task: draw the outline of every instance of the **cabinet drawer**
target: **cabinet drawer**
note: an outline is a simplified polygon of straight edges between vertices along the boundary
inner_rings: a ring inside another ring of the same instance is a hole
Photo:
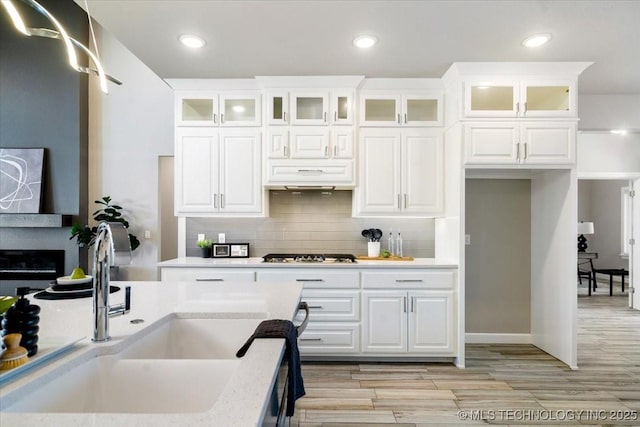
[[[299,349],[302,355],[337,353],[356,353],[360,352],[360,329],[359,324],[334,324],[327,323],[319,325],[310,323],[298,340]]]
[[[378,288],[392,289],[396,288],[409,289],[453,289],[455,280],[455,271],[431,271],[417,270],[413,272],[409,271],[387,271],[381,272],[366,271],[362,273],[363,284],[363,288],[374,289]]]
[[[354,180],[353,161],[345,160],[328,160],[313,162],[298,160],[294,162],[290,161],[278,161],[274,160],[267,163],[267,184],[308,183],[350,183]]]
[[[255,282],[255,271],[251,270],[239,269],[202,268],[162,268],[161,275],[161,281],[195,281],[205,283],[228,282]]]
[[[310,309],[309,320],[310,324],[319,321],[360,321],[360,295],[359,291],[351,291],[333,290],[329,291],[317,289],[304,289],[302,293],[302,300],[308,303]],[[298,320],[302,320],[305,313],[298,313]]]
[[[357,271],[322,271],[322,269],[310,269],[306,268],[288,269],[289,268],[264,270],[257,271],[257,282],[302,282],[305,289],[314,288],[359,288],[359,275]]]

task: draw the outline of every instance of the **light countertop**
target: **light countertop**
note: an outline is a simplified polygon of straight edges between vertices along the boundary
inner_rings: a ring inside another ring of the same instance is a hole
[[[43,342],[57,340],[61,343],[80,339],[71,350],[3,383],[0,392],[0,424],[8,426],[27,425],[32,427],[73,426],[191,426],[256,426],[260,421],[270,394],[275,374],[284,350],[284,339],[256,340],[243,358],[239,359],[241,364],[209,411],[190,413],[119,414],[115,413],[29,413],[13,412],[11,406],[27,398],[41,386],[83,363],[101,355],[118,353],[171,316],[240,319],[259,315],[249,312],[243,313],[243,303],[213,310],[201,301],[212,300],[219,296],[231,296],[239,300],[265,301],[266,318],[281,319],[294,319],[303,285],[296,283],[280,283],[267,287],[254,283],[215,284],[215,288],[194,283],[142,282],[111,282],[123,289],[110,295],[110,305],[117,304],[124,300],[124,286],[131,285],[131,311],[127,315],[110,318],[110,342],[97,344],[91,342],[92,328],[92,298],[70,300],[48,301],[30,298],[32,302],[41,306],[39,338]],[[144,319],[144,323],[132,324],[132,319]],[[195,305],[189,301],[199,301]]]
[[[458,264],[455,260],[434,258],[416,258],[412,261],[370,260],[359,260],[355,263],[264,263],[262,257],[240,258],[212,258],[190,257],[183,257],[161,262],[157,265],[162,268],[176,267],[179,268],[200,268],[204,267],[225,268],[329,268],[352,269],[393,268],[404,268],[408,269],[417,268],[431,268],[435,269],[442,268],[458,268]]]

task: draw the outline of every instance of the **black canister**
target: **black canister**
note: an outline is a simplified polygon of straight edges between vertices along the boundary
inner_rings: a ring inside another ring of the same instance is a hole
[[[12,307],[5,313],[1,324],[3,332],[2,336],[12,333],[20,333],[22,337],[19,345],[28,350],[28,356],[30,357],[36,354],[38,349],[38,342],[39,320],[40,306],[31,303],[25,296],[31,289],[27,287],[17,287],[16,292],[20,297]]]

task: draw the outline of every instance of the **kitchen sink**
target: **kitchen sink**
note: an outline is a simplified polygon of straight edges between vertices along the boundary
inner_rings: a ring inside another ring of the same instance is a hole
[[[181,318],[177,316],[161,320],[159,325],[150,325],[148,332],[117,353],[97,356],[86,361],[70,361],[71,368],[35,390],[9,407],[2,409],[7,412],[65,413],[177,413],[204,412],[212,408],[217,399],[245,359],[237,359],[235,354],[253,332],[262,319]]]
[[[235,359],[236,352],[245,342],[263,319],[232,319],[172,318],[157,328],[136,341],[121,352],[120,357],[124,359]]]
[[[240,364],[240,360],[171,360],[123,359],[117,356],[103,356],[89,360],[54,380],[42,386],[25,398],[2,411],[4,412],[73,413],[176,413],[203,412],[211,408]]]

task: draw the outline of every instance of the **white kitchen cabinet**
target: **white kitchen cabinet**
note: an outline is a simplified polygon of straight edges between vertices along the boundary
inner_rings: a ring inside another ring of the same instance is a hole
[[[178,128],[176,132],[176,144],[175,157],[176,171],[175,180],[176,214],[188,216],[192,214],[257,214],[262,212],[261,161],[261,146],[260,131],[256,129],[232,129],[218,130],[210,128]]]
[[[360,133],[360,183],[356,208],[356,215],[391,215],[432,216],[441,213],[443,206],[443,144],[441,131],[424,129],[407,129],[403,130],[389,129],[362,129]]]
[[[517,117],[521,118],[542,117],[577,117],[577,98],[576,84],[574,80],[562,80],[497,78],[495,79],[470,79],[464,83],[464,116],[469,117]]]
[[[315,127],[292,127],[290,133],[291,137],[290,158],[295,159],[322,159],[329,158],[330,154],[329,147],[329,128],[313,126]]]
[[[171,282],[194,281],[204,284],[211,284],[227,282],[235,282],[250,283],[255,281],[255,271],[242,268],[213,268],[201,267],[197,268],[165,267],[161,267],[161,281]]]
[[[205,91],[193,91],[191,92],[177,92],[176,97],[176,126],[183,126],[226,127],[245,126],[261,126],[261,95],[256,92],[229,92],[217,93]]]
[[[360,309],[361,305],[359,285],[359,271],[346,271],[337,269],[315,268],[294,269],[283,268],[281,269],[261,269],[257,275],[257,281],[266,285],[271,282],[294,281],[303,283],[304,287],[301,299],[309,305],[309,322],[307,328],[298,340],[301,354],[306,357],[351,354],[360,352]],[[302,321],[303,313],[299,312],[296,318],[298,322]]]
[[[523,165],[571,165],[576,163],[576,123],[560,121],[544,122],[517,121],[491,122],[468,122],[464,124],[465,158],[466,164]]]
[[[349,89],[334,89],[325,91],[304,91],[270,90],[266,91],[266,125],[285,125],[289,124],[298,125],[354,125],[354,91]],[[288,102],[291,97],[291,104]]]
[[[372,91],[362,93],[360,99],[360,126],[376,126],[391,127],[406,126],[415,127],[442,126],[442,94],[434,92],[406,92]]]
[[[455,350],[455,334],[453,310],[453,291],[381,290],[364,290],[363,295],[363,341],[362,352],[367,353],[420,353],[444,355],[453,355]]]
[[[265,152],[267,159],[284,159],[289,158],[289,130],[284,127],[268,127],[265,147]]]

